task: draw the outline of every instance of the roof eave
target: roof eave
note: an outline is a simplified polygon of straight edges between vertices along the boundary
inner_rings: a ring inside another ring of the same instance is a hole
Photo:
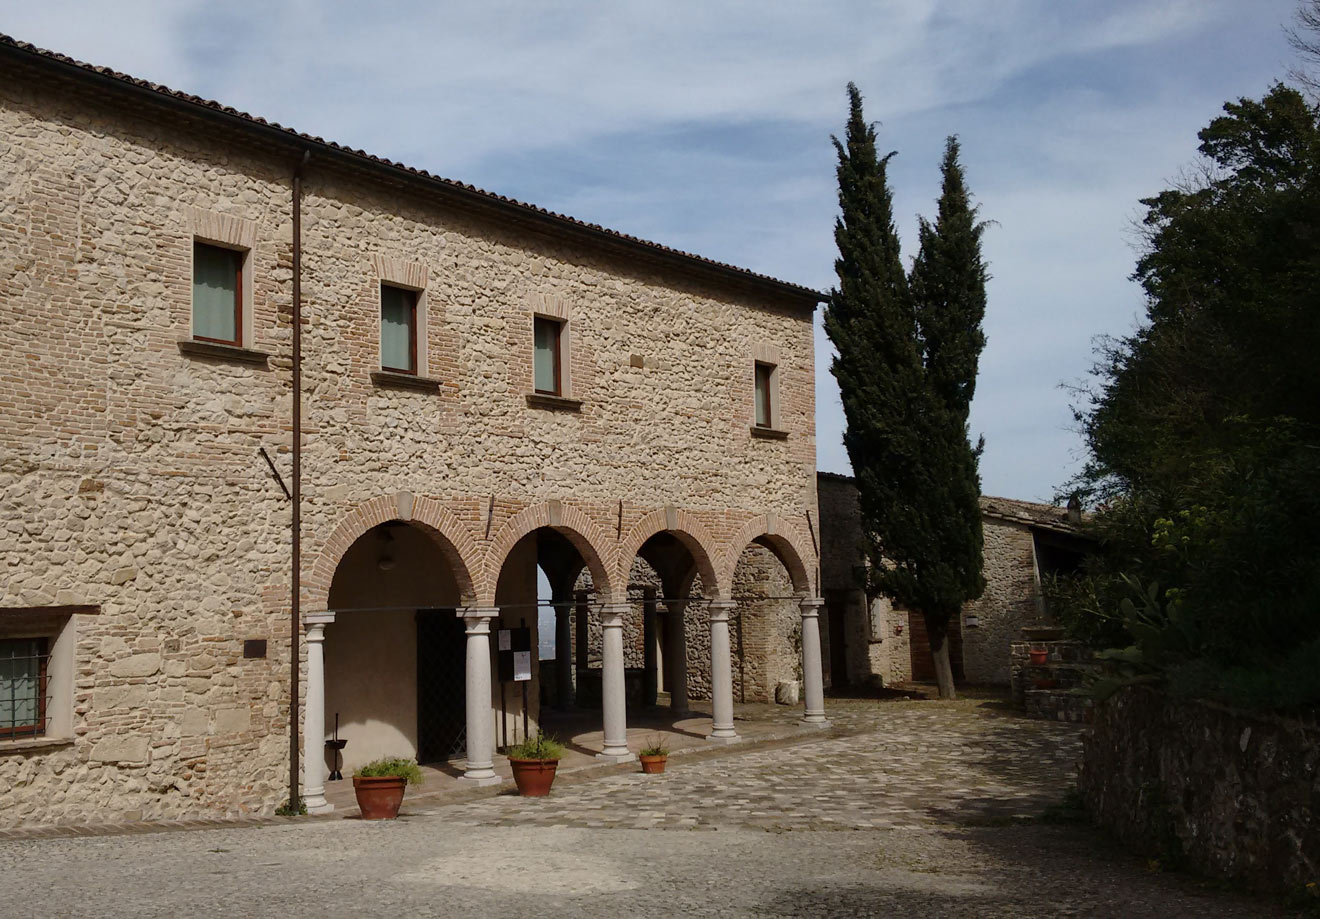
[[[17,60],[20,64],[52,71],[73,80],[117,94],[137,98],[150,105],[169,109],[249,135],[288,153],[292,161],[301,158],[304,152],[356,171],[363,171],[424,188],[462,209],[497,215],[560,237],[568,235],[598,247],[772,298],[813,312],[817,304],[828,301],[821,292],[706,259],[575,220],[523,203],[397,164],[280,126],[263,122],[232,110],[222,109],[80,63],[0,36],[0,54]]]

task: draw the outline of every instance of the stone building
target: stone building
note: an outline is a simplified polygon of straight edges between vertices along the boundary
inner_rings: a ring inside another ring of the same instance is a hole
[[[1041,576],[1075,570],[1088,546],[1066,508],[983,495],[981,501],[986,587],[981,597],[964,605],[960,618],[950,628],[950,656],[956,679],[974,684],[1007,686],[1010,682],[1010,645],[1026,626],[1053,624],[1041,593]],[[886,597],[866,595],[866,564],[861,551],[862,528],[855,483],[851,477],[819,472],[818,483],[821,524],[821,592],[826,604],[822,617],[827,681],[865,683],[877,678],[885,684],[908,681],[934,681],[929,645],[921,616],[895,607]]]
[[[599,621],[605,758],[627,758],[623,621],[643,598],[629,596],[630,573],[639,557],[657,574],[667,642],[656,678],[684,708],[690,646],[713,707],[712,738],[735,740],[730,624],[749,556],[774,570],[801,639],[807,722],[824,722],[819,650],[812,314],[817,292],[563,217],[8,39],[0,39],[0,686],[0,825],[268,812],[286,797],[296,761],[309,806],[322,809],[326,736],[345,738],[344,769],[381,754],[463,759],[468,781],[491,782],[497,711],[533,732],[540,716],[538,654],[517,658],[526,639],[537,649],[536,568],[554,584],[558,648],[567,649],[586,612]],[[758,658],[743,697],[762,697],[786,663]],[[562,652],[554,668],[572,678],[575,661]]]

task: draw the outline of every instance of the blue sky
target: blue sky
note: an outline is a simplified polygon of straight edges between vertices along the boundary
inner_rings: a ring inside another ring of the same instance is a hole
[[[991,272],[985,355],[970,427],[987,438],[982,467],[984,493],[1047,500],[1075,469],[1081,454],[1062,385],[1086,377],[1096,335],[1125,333],[1142,314],[1141,291],[1128,280],[1136,256],[1138,199],[1168,186],[1195,157],[1195,134],[1229,98],[1261,95],[1293,62],[1281,27],[1291,19],[1295,0],[1179,0],[1084,3],[1031,0],[943,2],[706,2],[516,3],[159,2],[73,3],[50,0],[0,9],[0,30],[24,41],[204,96],[306,131],[626,232],[823,290],[833,285],[834,154],[828,137],[843,130],[848,80],[858,83],[884,148],[898,151],[890,172],[906,257],[914,253],[916,214],[932,214],[945,135],[959,133],[969,183],[992,227],[984,239]],[[828,370],[829,342],[817,328],[818,465],[824,470],[848,472],[837,391]]]

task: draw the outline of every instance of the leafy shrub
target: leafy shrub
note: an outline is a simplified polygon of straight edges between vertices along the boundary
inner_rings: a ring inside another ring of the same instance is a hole
[[[559,760],[563,757],[564,747],[553,737],[539,733],[533,738],[528,738],[508,749],[507,756],[512,759],[545,760]]]
[[[423,777],[421,770],[415,760],[410,758],[386,757],[374,761],[358,768],[354,773],[354,777],[397,777],[406,779],[408,784],[413,785],[422,783]]]

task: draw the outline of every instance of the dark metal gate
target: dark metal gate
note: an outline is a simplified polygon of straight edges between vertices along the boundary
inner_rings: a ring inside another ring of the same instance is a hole
[[[464,620],[458,617],[454,609],[426,609],[417,611],[417,676],[418,760],[423,763],[444,761],[464,754],[466,741],[465,676],[465,633]]]

